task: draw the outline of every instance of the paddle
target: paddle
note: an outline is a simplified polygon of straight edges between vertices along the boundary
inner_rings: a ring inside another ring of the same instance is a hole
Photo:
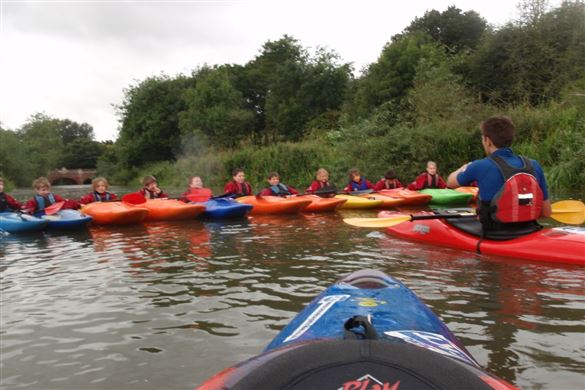
[[[476,217],[476,215],[471,213],[460,213],[462,214],[438,215],[399,215],[395,217],[379,218],[347,218],[342,221],[353,226],[375,228],[391,227],[401,223],[415,220],[436,219],[467,218]],[[579,201],[560,201],[552,204],[552,218],[560,222],[568,224],[581,224],[585,222],[585,204]]]
[[[583,202],[575,200],[566,200],[562,201],[559,201],[552,204],[552,213],[551,217],[556,220],[563,223],[568,224],[573,224],[577,225],[585,222],[585,205]]]
[[[59,201],[45,208],[44,211],[45,215],[51,215],[55,214],[62,209],[65,203],[64,201]]]

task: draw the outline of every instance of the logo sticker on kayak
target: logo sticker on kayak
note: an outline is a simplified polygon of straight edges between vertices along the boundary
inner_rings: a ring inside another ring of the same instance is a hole
[[[355,380],[346,382],[340,387],[336,390],[398,390],[400,381],[396,381],[393,385],[388,382],[384,383],[380,381],[371,375],[367,374],[362,377]]]
[[[375,307],[377,306],[386,304],[388,302],[381,300],[377,300],[376,298],[368,297],[361,297],[354,300],[357,301],[359,306],[366,307]]]
[[[430,227],[426,225],[422,224],[417,224],[415,223],[413,228],[413,232],[416,232],[422,234],[422,235],[427,234],[430,232]]]
[[[395,337],[403,340],[411,344],[460,360],[477,367],[478,365],[469,355],[462,351],[459,347],[443,336],[439,334],[422,331],[406,330],[399,331],[389,331],[384,333],[391,337]]]
[[[326,296],[319,301],[316,308],[303,322],[298,328],[294,330],[290,336],[283,340],[283,342],[287,342],[298,338],[301,336],[324,315],[335,303],[343,301],[349,298],[351,295],[344,294],[342,295],[334,295]]]

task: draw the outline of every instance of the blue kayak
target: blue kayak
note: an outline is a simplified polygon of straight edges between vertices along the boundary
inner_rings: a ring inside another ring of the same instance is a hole
[[[327,289],[316,298],[271,341],[262,354],[221,372],[204,383],[199,389],[345,389],[386,389],[390,390],[417,389],[517,389],[512,385],[484,371],[461,343],[438,317],[410,290],[399,281],[378,271],[362,270],[351,274]]]
[[[252,205],[240,203],[232,199],[224,198],[219,198],[217,199],[211,199],[202,203],[206,208],[202,215],[202,218],[217,219],[243,218],[253,207]]]
[[[47,227],[48,221],[35,217],[30,215],[12,212],[2,212],[0,215],[0,231],[5,231],[11,233],[23,233],[40,231]]]
[[[88,223],[92,221],[92,217],[85,215],[78,211],[69,209],[59,210],[56,214],[50,215],[45,215],[40,213],[39,217],[48,222],[48,229],[72,229],[81,228],[85,227]]]

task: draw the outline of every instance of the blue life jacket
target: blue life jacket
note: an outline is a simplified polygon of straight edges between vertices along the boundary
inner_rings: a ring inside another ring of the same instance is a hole
[[[291,194],[287,186],[281,183],[278,184],[274,186],[269,186],[270,189],[275,196],[280,196],[291,195]]]
[[[52,193],[49,193],[46,198],[39,195],[35,195],[35,199],[37,204],[37,208],[34,212],[40,212],[44,211],[45,208],[55,203],[56,202],[55,198]]]
[[[351,183],[351,187],[352,191],[354,191],[367,190],[368,188],[365,178],[361,178],[359,183],[356,183],[356,182],[352,180]]]

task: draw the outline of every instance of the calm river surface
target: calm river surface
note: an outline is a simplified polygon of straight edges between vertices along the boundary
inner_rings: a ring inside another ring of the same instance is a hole
[[[355,228],[341,223],[342,216],[375,216],[375,212],[341,212],[330,214],[251,218],[227,222],[190,221],[177,223],[160,222],[128,227],[92,227],[80,232],[53,232],[0,238],[0,342],[1,389],[191,389],[213,374],[226,367],[260,353],[270,340],[316,295],[345,274],[364,268],[378,269],[400,279],[423,299],[462,341],[483,367],[525,389],[584,389],[585,380],[585,268],[514,261],[405,242],[375,230]],[[67,190],[87,193],[87,187]],[[55,188],[62,195],[66,190]]]

